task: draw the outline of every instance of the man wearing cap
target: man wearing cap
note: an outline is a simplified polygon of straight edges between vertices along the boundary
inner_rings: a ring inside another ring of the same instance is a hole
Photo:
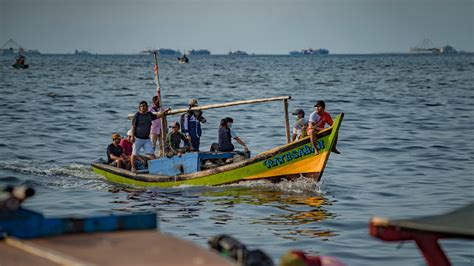
[[[127,137],[122,139],[120,142],[120,146],[122,147],[123,151],[126,156],[131,156],[133,149],[132,135],[132,131],[130,128],[127,132]]]
[[[112,136],[112,143],[108,146],[107,150],[107,154],[108,162],[111,165],[116,166],[119,168],[125,168],[128,164],[128,156],[125,155],[121,146],[120,147],[121,137],[118,133],[114,133]]]
[[[291,114],[295,115],[295,119],[296,121],[293,127],[292,141],[298,140],[302,138],[307,136],[307,129],[308,121],[304,118],[305,114],[305,112],[301,109],[297,109]]]
[[[132,131],[130,128],[127,132],[127,137],[122,139],[120,142],[120,146],[122,147],[123,151],[124,154],[129,158],[131,157],[133,150]],[[137,156],[136,159],[135,163],[137,167],[137,169],[139,169],[143,166],[147,164],[146,163],[145,159],[140,156]]]
[[[317,147],[317,138],[316,133],[324,129],[326,124],[330,126],[334,125],[330,114],[325,111],[325,101],[317,101],[315,105],[315,111],[310,115],[308,123],[309,124],[308,129],[308,134],[315,149],[315,153],[318,154]],[[341,153],[334,147],[332,151],[338,154]]]
[[[190,140],[191,144],[190,151],[199,151],[200,141],[200,137],[202,134],[201,123],[206,123],[207,121],[202,115],[202,111],[199,110],[195,111],[190,110],[181,116],[181,120],[182,128],[182,132],[186,134],[187,138]],[[190,99],[188,103],[189,108],[197,107],[198,103],[197,99]]]

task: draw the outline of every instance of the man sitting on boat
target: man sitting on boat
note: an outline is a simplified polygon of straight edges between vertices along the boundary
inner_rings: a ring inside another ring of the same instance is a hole
[[[295,115],[295,119],[296,121],[293,127],[292,139],[292,143],[293,142],[307,136],[307,132],[308,122],[304,117],[305,116],[305,112],[301,109],[297,109],[291,114]]]
[[[186,135],[181,132],[180,131],[180,126],[179,122],[174,122],[171,127],[172,131],[168,133],[166,140],[167,144],[167,156],[170,157],[177,155],[179,157],[181,157],[190,147],[190,143]],[[184,144],[181,148],[181,142],[185,143]]]
[[[206,123],[207,121],[202,115],[202,111],[198,110],[199,111],[192,111],[190,110],[181,116],[182,133],[185,133],[188,138],[190,138],[191,144],[190,151],[199,151],[200,142],[200,138],[202,134],[201,123]],[[197,99],[190,99],[188,103],[189,108],[197,107],[198,103]]]
[[[107,151],[108,163],[111,165],[116,166],[119,168],[127,168],[129,163],[129,158],[125,154],[123,151],[122,147],[120,145],[121,140],[121,136],[117,133],[112,134],[112,143],[108,146]]]
[[[315,149],[315,153],[318,154],[317,147],[317,140],[316,133],[324,129],[326,124],[330,126],[334,125],[330,114],[325,111],[325,101],[317,101],[315,105],[315,111],[310,115],[308,123],[308,134]],[[332,151],[337,154],[341,153],[334,147]]]
[[[231,117],[227,117],[222,119],[220,123],[220,127],[218,133],[218,144],[214,143],[211,147],[211,151],[227,152],[231,152],[236,149],[232,143],[232,139],[235,139],[238,143],[244,147],[245,154],[249,152],[248,146],[245,143],[240,137],[238,137],[234,129],[232,129],[232,125],[234,121]]]
[[[132,129],[132,134],[131,138],[133,142],[131,161],[131,170],[134,174],[136,171],[135,162],[136,158],[140,155],[140,150],[143,148],[145,152],[150,158],[155,159],[154,151],[151,143],[150,136],[152,121],[157,119],[162,116],[164,112],[156,115],[148,111],[148,105],[146,101],[141,101],[139,104],[139,111],[133,116],[131,131]]]
[[[123,152],[127,157],[131,157],[133,149],[132,132],[132,131],[130,128],[127,132],[127,137],[121,139],[120,143],[121,148],[122,146]],[[146,164],[146,160],[140,156],[137,156],[135,163],[137,167],[137,169],[142,169],[144,168]]]

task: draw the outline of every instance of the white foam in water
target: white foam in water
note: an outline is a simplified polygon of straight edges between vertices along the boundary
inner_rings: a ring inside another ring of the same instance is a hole
[[[293,180],[288,180],[284,179],[278,183],[274,183],[268,180],[245,181],[233,184],[225,185],[226,186],[234,186],[256,188],[264,188],[274,190],[278,190],[295,193],[304,193],[311,192],[322,193],[321,188],[321,184],[317,183],[314,179],[308,178],[302,176],[298,178]]]
[[[94,173],[91,169],[89,165],[83,165],[74,163],[68,166],[62,166],[45,161],[33,160],[12,160],[10,161],[0,162],[0,169],[10,170],[10,171],[19,173],[33,178],[33,180],[46,183],[53,186],[59,186],[68,188],[75,187],[86,187],[90,185],[95,188],[104,188],[109,186],[107,183],[102,181],[103,177]],[[44,178],[38,180],[37,176],[44,177]],[[84,179],[91,181],[89,182],[84,182]]]

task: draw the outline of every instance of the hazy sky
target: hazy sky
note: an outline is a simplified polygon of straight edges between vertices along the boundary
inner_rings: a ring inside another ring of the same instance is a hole
[[[199,49],[209,49],[213,54],[226,53],[230,50],[244,50],[250,53],[267,54],[285,54],[289,51],[305,48],[327,48],[333,53],[361,53],[406,52],[425,38],[429,38],[435,46],[453,45],[457,50],[474,51],[474,0],[0,0],[0,46],[11,37],[27,49],[36,49],[46,53],[86,50],[95,53],[134,53],[148,48]]]

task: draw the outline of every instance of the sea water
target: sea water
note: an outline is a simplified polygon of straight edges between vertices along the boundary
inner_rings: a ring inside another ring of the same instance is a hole
[[[301,107],[308,117],[316,100],[324,100],[332,117],[344,111],[345,115],[340,132],[338,147],[342,154],[332,154],[319,185],[307,179],[276,184],[264,181],[258,181],[215,187],[194,187],[186,186],[163,189],[130,189],[109,183],[91,171],[90,162],[105,156],[106,148],[114,131],[124,135],[130,126],[127,115],[136,111],[140,100],[150,101],[155,92],[152,57],[144,55],[123,56],[119,55],[76,56],[68,55],[44,55],[27,57],[28,70],[12,69],[13,58],[0,56],[0,185],[25,183],[34,187],[38,193],[26,202],[25,207],[44,213],[47,217],[88,216],[152,211],[158,214],[160,231],[189,240],[206,248],[208,238],[221,233],[232,235],[252,249],[258,248],[266,252],[276,260],[287,251],[297,249],[313,254],[336,256],[349,265],[423,265],[423,259],[413,242],[408,241],[403,244],[383,242],[368,235],[368,221],[373,216],[401,218],[440,214],[474,201],[474,56],[466,54],[449,56],[427,55],[254,56],[242,57],[212,56],[193,56],[188,64],[178,64],[175,57],[160,57],[159,70],[164,105],[174,108],[184,108],[189,98],[197,98],[200,105],[275,96],[291,95],[290,111]],[[286,143],[282,102],[273,102],[204,111],[207,123],[203,125],[202,150],[206,150],[216,139],[220,119],[227,116],[233,117],[235,129],[254,154]],[[442,240],[441,244],[455,265],[473,265],[474,244],[461,240]],[[168,121],[179,121],[178,117],[170,117]]]

